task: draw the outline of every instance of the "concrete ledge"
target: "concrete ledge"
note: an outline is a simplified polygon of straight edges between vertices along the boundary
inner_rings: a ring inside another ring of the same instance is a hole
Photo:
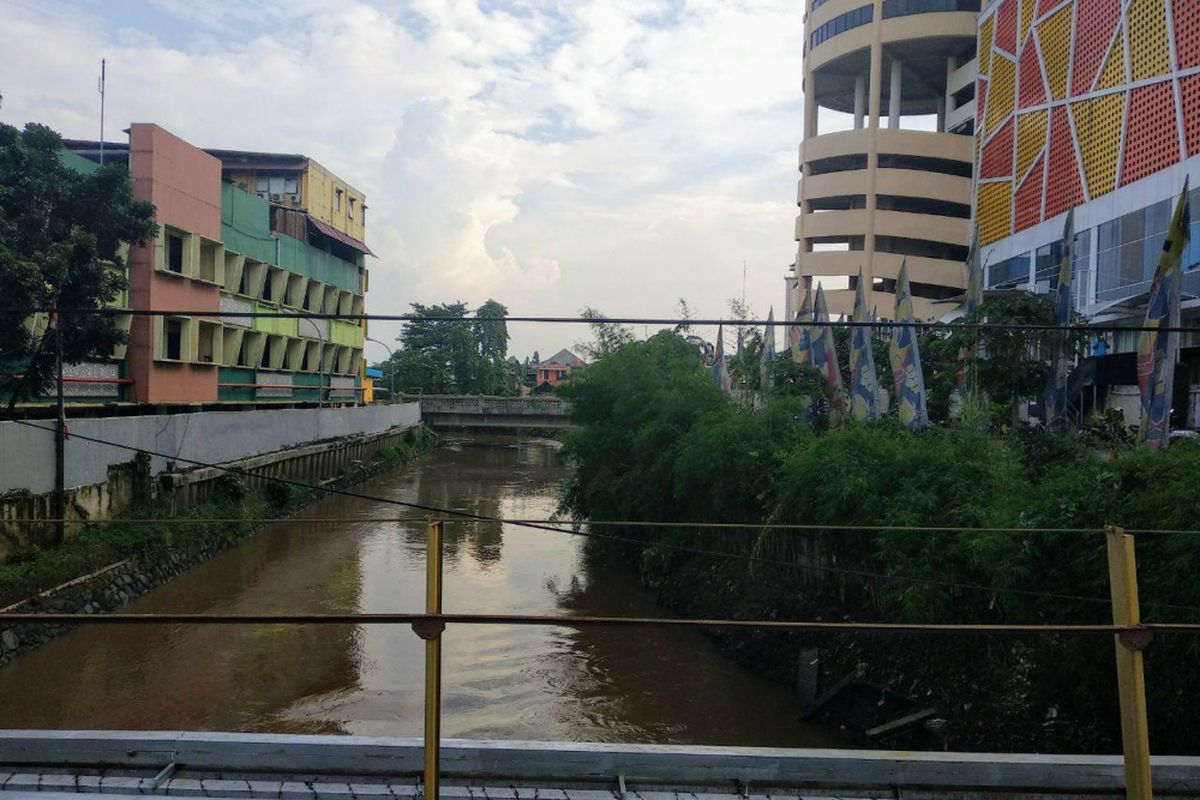
[[[1066,795],[1094,793],[1123,795],[1122,761],[1119,756],[954,753],[710,747],[619,744],[445,740],[442,749],[443,774],[451,781],[520,782],[547,786],[596,783],[610,786],[619,774],[640,787],[742,785],[761,791],[767,788],[879,788]],[[107,768],[161,768],[170,762],[195,774],[208,771],[311,775],[358,775],[415,776],[422,770],[421,741],[411,738],[183,732],[31,731],[0,731],[0,770],[27,772],[29,767],[79,770]],[[1200,757],[1155,757],[1153,761],[1155,796],[1194,796],[1200,789]]]

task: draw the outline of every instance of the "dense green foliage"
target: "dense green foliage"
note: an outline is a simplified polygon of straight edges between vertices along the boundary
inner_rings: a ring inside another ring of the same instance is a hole
[[[821,386],[787,359],[775,363],[774,386],[757,412],[723,397],[693,346],[674,333],[662,332],[643,342],[626,343],[565,386],[578,427],[567,435],[564,452],[574,469],[564,488],[563,509],[581,518],[751,523],[747,530],[712,532],[639,528],[626,533],[641,540],[637,563],[649,584],[662,586],[695,574],[696,562],[723,562],[721,575],[739,584],[730,597],[749,597],[756,582],[769,578],[780,590],[754,610],[765,615],[940,622],[1102,623],[1111,620],[1104,536],[1099,530],[1110,524],[1145,529],[1193,529],[1200,514],[1200,446],[1180,441],[1161,454],[1109,440],[1101,451],[1085,436],[1053,436],[1033,431],[986,433],[977,426],[948,422],[917,434],[888,421],[813,431],[799,396],[819,395]],[[1026,637],[952,643],[976,660],[967,669],[992,686],[993,700],[1011,691],[1012,676],[1023,676],[1024,727],[1040,732],[1043,712],[1050,706],[1090,728],[1078,740],[1057,746],[1109,747],[1117,732],[1111,639],[1107,637]],[[1179,635],[1158,637],[1148,653],[1147,672],[1156,752],[1200,750],[1200,737],[1188,723],[1200,710],[1190,682],[1200,664],[1200,639]],[[1200,607],[1198,538],[1178,533],[1137,538],[1144,617],[1156,621],[1195,619],[1196,613],[1155,604]],[[890,530],[766,531],[752,526],[762,521],[837,526],[896,526]],[[936,684],[947,664],[917,649],[906,668]],[[990,527],[1041,528],[1083,527],[1091,533],[1000,533],[978,529]],[[900,530],[908,525],[962,528],[945,532]],[[733,554],[738,561],[693,552],[698,548]]]
[[[123,270],[115,267],[123,245],[144,243],[155,235],[153,205],[133,199],[130,177],[124,165],[110,165],[86,175],[66,167],[62,161],[63,143],[58,134],[45,126],[30,124],[22,131],[0,123],[0,295],[5,309],[0,312],[0,335],[6,372],[25,375],[24,379],[0,378],[0,392],[15,401],[45,393],[50,385],[55,365],[54,348],[44,341],[48,315],[31,313],[38,309],[96,309],[114,301],[128,284]],[[63,360],[69,364],[107,355],[125,338],[108,315],[61,313]]]
[[[385,374],[379,385],[390,385],[394,372],[396,391],[441,394],[468,394],[501,395],[514,393],[516,388],[507,358],[508,333],[505,320],[508,308],[494,300],[488,300],[469,318],[467,304],[460,302],[433,305],[411,304],[417,319],[406,323],[399,337],[400,347],[389,360],[380,365]],[[454,318],[450,321],[436,319],[445,317]]]

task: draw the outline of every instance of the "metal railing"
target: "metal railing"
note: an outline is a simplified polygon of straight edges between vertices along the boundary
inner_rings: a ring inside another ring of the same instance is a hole
[[[109,625],[152,624],[242,625],[251,624],[408,624],[425,643],[424,710],[424,773],[425,797],[439,797],[440,784],[442,637],[448,624],[544,626],[583,628],[598,626],[704,628],[709,629],[765,629],[813,632],[863,632],[972,634],[1111,635],[1114,639],[1127,797],[1147,800],[1152,797],[1143,652],[1157,634],[1200,632],[1200,623],[1141,623],[1137,582],[1134,536],[1120,526],[1105,528],[1113,624],[942,624],[606,617],[496,614],[444,613],[442,605],[444,535],[446,522],[478,522],[472,519],[439,519],[424,517],[427,532],[425,610],[423,614],[379,613],[310,614],[121,614],[0,613],[0,623]],[[540,521],[494,520],[553,530]],[[677,523],[696,528],[732,526],[700,523]],[[1062,529],[1058,532],[1093,533],[1084,529]],[[799,525],[786,527],[805,529],[824,527]],[[669,526],[675,523],[640,523]],[[422,518],[405,518],[409,523]]]

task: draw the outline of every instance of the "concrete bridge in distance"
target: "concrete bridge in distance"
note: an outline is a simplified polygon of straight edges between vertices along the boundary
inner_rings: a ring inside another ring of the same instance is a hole
[[[516,397],[437,395],[402,395],[402,401],[419,403],[422,422],[437,431],[504,433],[553,433],[570,427],[569,404],[562,399],[551,397]]]

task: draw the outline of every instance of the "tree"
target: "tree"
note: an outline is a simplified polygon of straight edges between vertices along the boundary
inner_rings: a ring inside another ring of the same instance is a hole
[[[484,394],[502,394],[515,391],[515,387],[510,387],[508,376],[510,369],[506,361],[509,337],[505,319],[509,313],[507,307],[491,298],[476,310],[475,318],[482,321],[476,323],[475,330],[478,359],[472,380],[472,391]]]
[[[1049,353],[1057,331],[1050,329],[1030,329],[1025,326],[1052,326],[1056,323],[1050,298],[1023,292],[989,298],[974,312],[965,316],[962,321],[966,323],[989,323],[986,327],[946,326],[944,357],[968,347],[974,355],[971,370],[978,384],[967,389],[984,395],[1004,411],[1008,422],[1015,424],[1018,420],[1020,402],[1024,399],[1040,397],[1045,389],[1050,368]],[[1068,332],[1066,356],[1070,361],[1083,354],[1087,335],[1081,331]],[[945,383],[938,391],[948,396],[950,383]],[[927,387],[930,383],[927,367],[926,377]],[[923,367],[926,353],[922,350]]]
[[[727,338],[725,346],[735,348],[732,357],[727,356],[733,385],[740,391],[743,402],[748,402],[753,394],[759,387],[761,377],[760,370],[761,355],[764,344],[763,331],[756,327],[744,323],[752,318],[753,314],[748,304],[739,299],[728,299],[728,305],[731,317],[739,323],[735,329],[736,337],[731,343]],[[740,340],[741,346],[739,356],[737,347]]]
[[[676,324],[674,332],[695,348],[703,363],[707,364],[712,363],[715,357],[715,345],[693,332],[691,323],[692,315],[690,307],[686,300],[681,297],[677,300],[676,313],[681,322]]]
[[[432,305],[411,304],[416,318],[405,324],[398,338],[401,345],[390,362],[395,370],[397,386],[403,389],[434,393],[469,394],[509,394],[507,351],[506,307],[492,299],[477,309],[473,319],[467,317],[467,305],[461,302]]]
[[[112,303],[128,285],[125,273],[118,265],[124,245],[143,245],[156,235],[153,205],[134,199],[128,170],[120,165],[108,165],[86,175],[68,168],[61,159],[64,148],[61,136],[46,126],[30,123],[22,131],[0,123],[0,295],[4,306],[0,313],[0,335],[7,374],[23,373],[24,379],[0,379],[11,402],[47,393],[55,375],[55,349],[48,344],[48,316],[32,312],[56,307],[72,311],[98,309]],[[107,356],[126,338],[109,316],[92,313],[59,313],[64,361],[69,364]]]
[[[599,310],[586,306],[581,312],[581,316],[589,321],[589,327],[594,338],[592,342],[577,343],[576,348],[586,356],[588,361],[594,363],[614,354],[623,346],[635,340],[632,329],[626,326],[606,321],[604,316]]]

